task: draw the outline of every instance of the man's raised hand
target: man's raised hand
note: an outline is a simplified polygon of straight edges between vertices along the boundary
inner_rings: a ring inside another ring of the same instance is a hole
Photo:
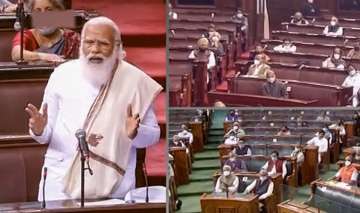
[[[134,139],[136,137],[138,128],[139,128],[140,120],[139,114],[137,113],[133,115],[131,105],[129,104],[127,108],[127,114],[125,128],[126,126],[126,132],[128,136],[130,139]]]
[[[30,116],[28,125],[32,132],[37,136],[38,136],[42,135],[48,120],[47,108],[48,108],[47,104],[45,103],[41,113],[35,106],[30,103],[26,106],[25,110],[29,115]]]

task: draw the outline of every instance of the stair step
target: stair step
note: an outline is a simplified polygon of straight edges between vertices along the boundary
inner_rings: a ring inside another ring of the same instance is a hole
[[[197,160],[201,160],[210,159],[219,158],[219,155],[217,150],[213,150],[211,151],[207,151],[195,154],[194,159]]]
[[[201,212],[200,201],[200,196],[196,195],[193,195],[189,196],[183,196],[179,198],[182,202],[182,206],[180,210],[175,212],[178,213],[199,213]]]
[[[213,182],[211,181],[205,181],[201,182],[196,182],[180,186],[177,188],[178,192],[178,196],[185,196],[198,195],[199,197],[204,193],[211,193],[213,190]]]
[[[192,165],[193,170],[209,170],[213,169],[214,170],[220,168],[220,161],[217,157],[216,159],[200,160],[195,161]]]

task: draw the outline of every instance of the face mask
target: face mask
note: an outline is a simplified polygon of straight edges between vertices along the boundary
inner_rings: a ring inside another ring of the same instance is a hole
[[[335,26],[336,25],[336,21],[331,21],[330,24],[331,26]]]
[[[238,19],[239,18],[242,18],[243,16],[243,14],[239,13],[241,14],[237,14]]]
[[[274,161],[278,160],[277,159],[277,157],[275,156],[271,156],[271,159]]]
[[[224,171],[223,174],[225,176],[229,176],[230,175],[230,171]]]
[[[313,0],[307,0],[309,1],[307,2],[312,4],[313,2]]]
[[[334,54],[334,58],[337,60],[340,59],[340,55],[338,54]]]
[[[345,161],[345,166],[349,166],[351,163],[350,161]]]
[[[235,129],[233,130],[238,130],[239,127],[237,126],[232,127]]]
[[[266,176],[260,176],[259,180],[260,179],[262,181],[266,180]]]
[[[268,82],[273,83],[275,82],[275,78],[273,77],[269,78],[268,77]]]
[[[299,148],[295,147],[294,151],[296,151],[296,152],[300,150]]]
[[[44,28],[39,28],[38,30],[41,35],[44,36],[48,36],[54,34],[58,28],[56,27],[42,27]]]
[[[230,136],[230,140],[234,140],[235,138],[235,136]]]
[[[231,156],[230,161],[235,161],[235,159],[236,158],[232,157]]]
[[[255,58],[254,63],[255,65],[259,65],[260,63],[260,61],[256,59]]]
[[[355,70],[351,70],[349,73],[350,76],[354,76],[356,73],[356,71]]]

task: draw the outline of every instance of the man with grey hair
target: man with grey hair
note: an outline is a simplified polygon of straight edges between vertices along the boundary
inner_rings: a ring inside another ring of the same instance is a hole
[[[80,58],[62,64],[54,70],[46,87],[41,109],[37,109],[34,105],[28,104],[25,110],[30,115],[29,124],[30,133],[35,140],[42,144],[49,143],[45,156],[44,165],[48,171],[46,196],[47,200],[75,199],[80,197],[80,160],[77,139],[74,135],[78,129],[85,129],[90,151],[88,161],[93,171],[93,175],[86,173],[85,197],[93,199],[111,197],[124,198],[127,192],[135,187],[136,149],[146,147],[159,141],[160,130],[153,110],[152,103],[161,90],[161,86],[139,69],[123,60],[120,32],[115,23],[106,17],[97,17],[87,22],[83,27],[80,50]],[[39,200],[42,196],[42,191],[39,189]],[[40,180],[41,187],[44,180]]]

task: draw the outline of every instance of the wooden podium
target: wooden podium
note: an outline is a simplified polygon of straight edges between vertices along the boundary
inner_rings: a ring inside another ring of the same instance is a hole
[[[202,213],[258,213],[259,211],[259,203],[257,197],[254,195],[245,195],[241,197],[228,197],[230,198],[222,197],[216,197],[212,195],[208,194],[203,194],[200,199]]]
[[[46,208],[44,209],[41,208],[41,202],[35,202],[13,203],[8,203],[0,204],[0,212],[25,212],[29,213],[42,212],[90,212],[92,213],[103,212],[132,213],[166,213],[166,203],[152,203],[144,204],[146,203],[125,204],[98,206],[86,207],[86,202],[84,208],[81,208],[79,202],[72,200],[62,200],[60,201],[50,201],[46,202]]]

